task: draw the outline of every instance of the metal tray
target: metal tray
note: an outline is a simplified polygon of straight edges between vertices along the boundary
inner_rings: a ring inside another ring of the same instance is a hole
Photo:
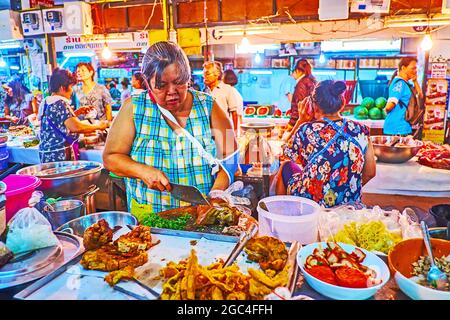
[[[83,248],[82,239],[76,236],[60,232],[54,232],[60,242],[59,246],[50,247],[41,249],[24,256],[20,259],[12,263],[7,264],[0,269],[0,290],[16,286],[27,283],[45,276],[49,274],[58,268],[63,264],[71,260],[82,252]]]
[[[134,300],[145,295],[138,284],[131,282],[122,282],[118,284],[123,290],[115,290],[105,283],[103,278],[108,273],[84,269],[78,265],[81,259],[80,255],[45,277],[37,281],[14,296],[14,298],[23,300],[42,299],[69,300],[73,299],[112,300]],[[225,258],[230,254],[238,238],[234,236],[166,229],[152,228],[151,232],[155,239],[160,239],[161,243],[149,249],[149,260],[145,266],[155,269],[151,272],[156,272],[169,261],[178,261],[189,256],[191,249],[195,248],[201,264],[213,263],[218,257]],[[241,268],[241,272],[246,272],[247,267],[257,267],[258,263],[248,263],[245,253],[241,253],[236,261]],[[155,279],[155,283],[145,283],[157,292],[161,292],[160,283]],[[114,235],[119,237],[121,233],[126,233],[130,230],[124,228]],[[145,299],[155,299],[155,297],[146,295]],[[128,294],[123,292],[130,292],[135,294]]]

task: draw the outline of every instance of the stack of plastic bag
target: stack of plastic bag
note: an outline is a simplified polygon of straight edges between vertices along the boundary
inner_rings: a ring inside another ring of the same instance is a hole
[[[53,232],[51,225],[48,221],[34,206],[38,203],[43,195],[41,192],[33,192],[32,196],[29,201],[29,206],[18,211],[8,224],[9,228],[6,240],[6,245],[14,254],[59,245],[59,241]]]

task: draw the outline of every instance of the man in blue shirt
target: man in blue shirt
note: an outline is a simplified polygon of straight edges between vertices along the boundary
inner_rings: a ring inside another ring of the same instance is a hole
[[[279,96],[277,107],[283,112],[285,112],[291,108],[291,102],[292,98],[297,82],[297,80],[295,72],[290,75],[286,76],[282,81],[280,85]]]
[[[422,92],[417,80],[417,59],[413,57],[403,57],[400,62],[398,69],[391,80],[389,88],[389,96],[387,104],[385,108],[387,115],[384,124],[383,133],[389,135],[407,135],[412,133],[412,129],[411,124],[406,120],[407,111],[412,99],[413,90],[408,82],[411,80],[413,81],[415,90],[421,98]]]

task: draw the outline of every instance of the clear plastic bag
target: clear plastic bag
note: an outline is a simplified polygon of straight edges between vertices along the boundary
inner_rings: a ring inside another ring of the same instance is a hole
[[[232,193],[242,190],[244,187],[244,185],[242,181],[236,181],[228,187],[225,191],[219,190],[212,190],[208,195],[211,199],[215,198],[219,198],[224,200],[228,202],[229,204],[233,206],[238,205],[251,205],[251,200],[245,197],[233,196]]]
[[[43,195],[41,192],[33,192],[32,196],[29,201],[29,207],[19,210],[9,223],[9,229],[6,241],[6,246],[15,254],[27,251],[58,245],[59,241],[52,231],[51,225],[48,221],[34,206],[38,203]]]

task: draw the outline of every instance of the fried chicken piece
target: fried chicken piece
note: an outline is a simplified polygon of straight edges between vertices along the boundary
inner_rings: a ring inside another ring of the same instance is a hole
[[[118,248],[119,251],[124,253],[142,251],[149,250],[152,246],[152,241],[151,236],[150,227],[141,225],[135,227],[132,231],[126,234],[119,237],[114,243]]]
[[[249,259],[256,262],[260,264],[261,269],[265,270],[272,269],[270,270],[280,271],[283,269],[287,261],[288,256],[288,252],[286,247],[284,243],[280,240],[276,238],[268,236],[263,236],[250,239],[245,248],[244,249],[247,254]]]
[[[104,279],[109,285],[113,287],[115,285],[120,281],[123,279],[124,280],[131,280],[134,278],[135,274],[135,270],[133,266],[126,266],[125,268],[115,271],[110,272]]]
[[[122,269],[128,266],[138,267],[144,264],[148,261],[148,255],[146,251],[140,251],[128,253],[124,253],[119,251],[114,245],[109,244],[102,247],[96,250],[92,250],[88,251],[84,254],[80,263],[85,269],[89,269],[105,271],[113,271],[117,270]]]
[[[232,207],[226,203],[222,202],[223,203],[216,203],[211,206],[205,205],[201,205],[197,206],[197,216],[196,223],[199,225],[208,225],[217,224],[227,226],[237,225],[239,221],[239,218],[242,213],[236,208]]]
[[[107,220],[102,219],[88,228],[87,228],[83,236],[83,243],[86,250],[93,250],[101,247],[102,246],[111,242],[113,237],[113,230],[109,226]]]

